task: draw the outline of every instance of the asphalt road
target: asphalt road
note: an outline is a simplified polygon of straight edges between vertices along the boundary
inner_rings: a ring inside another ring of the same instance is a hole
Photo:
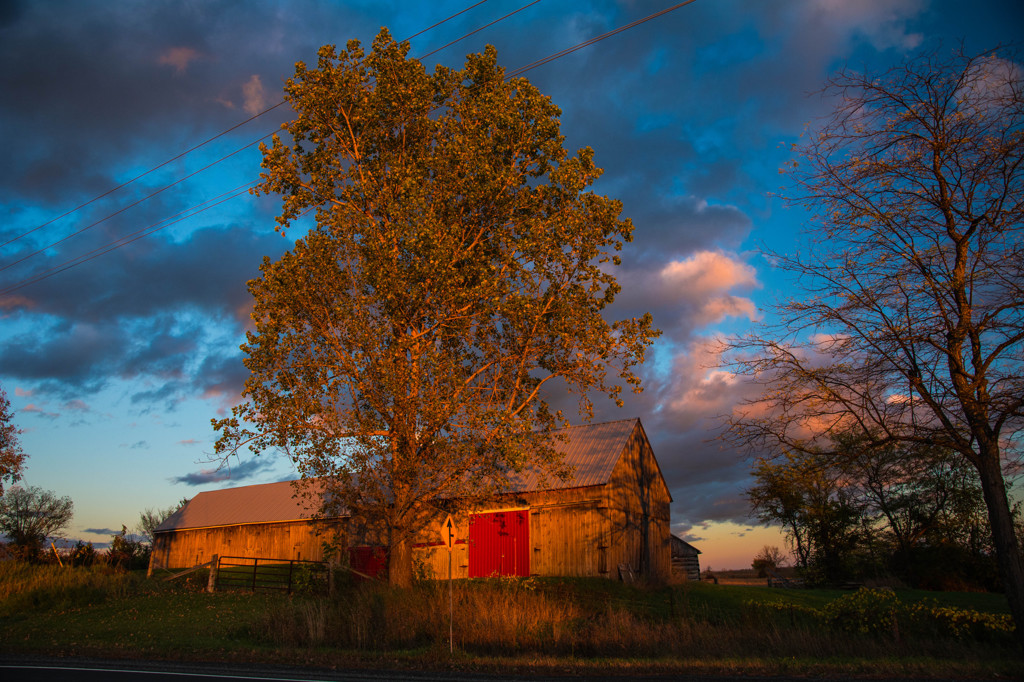
[[[516,682],[563,682],[584,677],[589,681],[620,682],[663,682],[668,679],[683,682],[722,682],[738,678],[746,682],[806,682],[810,679],[825,680],[829,682],[864,682],[865,678],[822,677],[818,678],[774,676],[683,676],[670,674],[659,676],[641,675],[603,676],[599,674],[574,675],[568,669],[565,676],[541,675],[501,675],[445,671],[431,672],[381,670],[345,670],[311,669],[275,666],[249,666],[228,664],[98,660],[93,659],[22,658],[2,656],[0,660],[0,682],[216,682],[220,681],[289,682],[336,681],[341,682],[432,682],[446,680],[461,682],[494,682],[501,680]],[[886,677],[886,682],[921,682],[917,680]],[[953,678],[930,682],[960,682]]]

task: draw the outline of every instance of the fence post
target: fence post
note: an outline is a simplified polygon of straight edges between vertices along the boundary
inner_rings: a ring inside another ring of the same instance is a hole
[[[208,579],[207,592],[212,593],[215,591],[216,577],[219,565],[219,558],[217,554],[213,554],[211,557]]]

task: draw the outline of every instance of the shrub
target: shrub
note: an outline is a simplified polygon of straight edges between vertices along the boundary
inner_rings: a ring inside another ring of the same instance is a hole
[[[898,614],[903,605],[892,590],[862,588],[853,593],[840,597],[827,604],[823,610],[823,616],[826,623],[833,627],[847,631],[865,634],[878,634],[894,632],[898,625]]]

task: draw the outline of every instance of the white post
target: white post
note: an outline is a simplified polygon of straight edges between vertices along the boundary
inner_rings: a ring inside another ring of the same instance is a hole
[[[452,589],[453,591],[452,582],[452,551],[449,547],[448,575],[449,589],[450,625],[450,654],[453,654],[453,602]]]

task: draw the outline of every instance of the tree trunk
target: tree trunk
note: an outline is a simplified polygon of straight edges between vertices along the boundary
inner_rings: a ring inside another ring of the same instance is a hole
[[[1013,526],[1012,517],[1000,465],[998,449],[993,453],[985,451],[990,449],[982,446],[978,468],[987,509],[1001,577],[1005,594],[1016,626],[1016,636],[1019,644],[1024,648],[1024,566]]]
[[[410,540],[404,533],[393,533],[389,550],[389,584],[394,587],[407,588],[412,587],[412,556]]]

